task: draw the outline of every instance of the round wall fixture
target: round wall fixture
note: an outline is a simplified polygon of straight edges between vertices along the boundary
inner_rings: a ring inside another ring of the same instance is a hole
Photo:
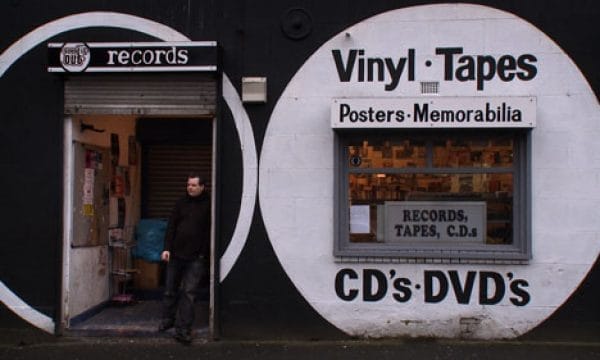
[[[281,23],[281,27],[284,34],[289,38],[295,40],[300,40],[306,37],[311,33],[312,29],[312,18],[306,10],[299,8],[292,8],[287,11],[282,17]]]

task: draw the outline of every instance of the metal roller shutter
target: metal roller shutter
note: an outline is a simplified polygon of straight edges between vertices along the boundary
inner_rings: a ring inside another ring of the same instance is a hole
[[[111,74],[76,76],[72,76],[66,79],[65,83],[64,114],[103,114],[126,115],[167,115],[171,116],[186,115],[202,116],[215,114],[217,89],[215,76],[207,74],[189,74]]]
[[[151,218],[168,218],[176,200],[185,194],[187,176],[190,171],[198,171],[206,180],[206,188],[209,192],[211,188],[210,178],[211,172],[211,144],[199,145],[195,144],[183,145],[161,144],[153,144],[145,146],[144,153],[144,172],[146,176],[144,217]]]

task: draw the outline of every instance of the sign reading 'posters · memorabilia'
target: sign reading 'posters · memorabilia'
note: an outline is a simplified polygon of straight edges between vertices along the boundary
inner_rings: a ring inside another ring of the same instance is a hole
[[[338,129],[347,128],[534,128],[536,121],[536,98],[529,96],[505,97],[444,97],[422,98],[342,98],[334,99],[331,109],[331,126]]]

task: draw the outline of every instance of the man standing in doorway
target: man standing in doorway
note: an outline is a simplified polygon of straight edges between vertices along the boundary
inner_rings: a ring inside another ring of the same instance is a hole
[[[167,263],[165,291],[163,299],[163,311],[159,331],[164,332],[175,325],[175,340],[188,345],[192,340],[192,326],[194,319],[194,303],[201,281],[206,277],[209,258],[211,215],[210,197],[205,188],[205,182],[199,174],[193,173],[188,176],[187,183],[187,194],[177,201],[169,220],[165,236],[165,248],[161,255],[161,259]]]

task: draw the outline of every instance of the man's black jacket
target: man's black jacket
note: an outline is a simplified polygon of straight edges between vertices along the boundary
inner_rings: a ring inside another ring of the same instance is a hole
[[[172,256],[184,259],[194,259],[201,255],[209,256],[211,215],[210,195],[205,191],[196,197],[186,196],[177,201],[169,220],[165,236],[165,250],[169,251]]]

